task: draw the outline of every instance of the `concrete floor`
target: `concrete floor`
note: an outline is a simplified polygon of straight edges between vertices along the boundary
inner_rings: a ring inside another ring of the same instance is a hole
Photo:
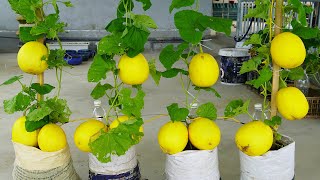
[[[77,120],[80,118],[91,117],[93,100],[89,95],[95,84],[88,83],[86,79],[89,66],[92,61],[91,60],[71,69],[65,69],[62,86],[61,97],[67,99],[70,107],[73,112],[71,119],[77,121],[62,125],[66,132],[75,168],[82,179],[87,179],[88,175],[88,157],[86,153],[81,152],[75,148],[73,141],[73,133],[75,129],[82,121]],[[296,180],[316,180],[320,179],[320,173],[319,169],[320,165],[320,143],[317,139],[320,135],[320,119],[305,119],[300,121],[285,121],[280,129],[281,133],[291,136],[296,142],[296,163],[295,168],[296,176]],[[157,142],[157,132],[160,126],[169,120],[168,117],[162,117],[144,124],[145,135],[141,142],[137,145],[137,152],[141,170],[142,177],[151,180],[165,180],[164,173],[165,154],[161,152]],[[0,168],[0,180],[12,179],[11,174],[15,157],[11,140],[11,127],[16,119],[22,114],[20,113],[9,115],[4,112],[2,101],[11,97],[21,89],[17,83],[9,86],[0,86],[0,155],[1,159]],[[145,102],[145,107],[143,111],[143,117],[147,120],[158,114],[166,113],[166,106],[174,102],[183,102],[184,95],[180,88],[178,79],[161,79],[160,85],[156,86],[152,79],[150,78],[143,86],[146,93]],[[217,121],[222,133],[222,138],[219,147],[219,164],[221,176],[223,180],[235,180],[239,179],[239,158],[238,151],[234,143],[233,137],[239,125],[231,122]],[[238,98],[246,99],[251,98],[251,112],[253,109],[253,104],[262,101],[262,98],[254,92],[250,90],[244,85],[224,85],[219,82],[214,86],[222,96],[221,100],[208,93],[204,93],[198,98],[202,102],[212,101],[218,110],[218,114],[221,116],[226,105],[230,100]],[[16,53],[2,53],[0,56],[0,84],[12,76],[22,74],[16,63]],[[234,45],[231,38],[218,37],[207,43],[207,45],[214,49],[210,51],[216,58],[219,49],[223,47],[231,47]],[[48,70],[45,74],[45,82],[52,84],[56,84],[54,71]],[[158,51],[144,53],[147,59],[158,58]],[[23,82],[30,82],[31,76],[25,75]],[[248,118],[240,115],[239,120],[246,122]]]

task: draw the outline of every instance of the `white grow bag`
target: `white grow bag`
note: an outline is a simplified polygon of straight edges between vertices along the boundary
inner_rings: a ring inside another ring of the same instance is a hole
[[[166,180],[193,180],[197,179],[206,180],[219,180],[220,178],[219,168],[218,161],[218,151],[216,147],[215,149],[211,150],[191,150],[183,151],[179,153],[172,155],[167,155],[166,159],[165,170]]]
[[[291,180],[294,178],[295,154],[295,142],[290,138],[286,136],[281,137],[290,144],[278,150],[274,151],[270,151],[265,154],[261,156],[249,156],[240,151],[240,158],[241,180]]]
[[[135,179],[139,179],[141,175],[140,176],[140,172],[137,159],[135,146],[133,146],[123,155],[122,156],[112,155],[111,158],[111,162],[106,163],[102,163],[91,153],[89,153],[89,164],[90,178],[95,179],[92,177],[103,177],[106,179],[119,179],[123,178],[130,179],[130,178]]]
[[[12,174],[14,180],[38,179],[45,180],[76,180],[80,179],[77,174],[73,166],[70,151],[68,146],[61,150],[54,152],[45,152],[40,150],[40,149],[13,142],[15,152],[15,156],[14,167]]]

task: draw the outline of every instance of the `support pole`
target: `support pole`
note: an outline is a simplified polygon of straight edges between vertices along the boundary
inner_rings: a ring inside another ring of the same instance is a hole
[[[44,73],[39,74],[37,75],[38,83],[42,86],[44,83]],[[38,102],[42,100],[43,98],[43,96],[39,94],[37,94],[37,98]],[[36,41],[43,43],[44,43],[44,38],[41,38]]]
[[[278,91],[279,87],[279,78],[280,68],[277,64],[273,63],[273,74],[272,85],[271,104],[271,117],[276,116],[277,114],[276,95]],[[282,16],[283,0],[276,0],[275,15],[275,23],[274,32],[275,36],[281,33],[282,22],[283,18]]]

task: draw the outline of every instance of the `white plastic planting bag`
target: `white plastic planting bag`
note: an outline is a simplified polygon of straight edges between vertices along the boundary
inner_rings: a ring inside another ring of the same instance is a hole
[[[116,175],[120,174],[125,173],[132,170],[137,166],[138,162],[136,154],[135,146],[133,146],[123,155],[122,156],[112,155],[111,158],[111,162],[106,163],[102,163],[91,153],[89,153],[89,170],[94,173],[98,174],[107,175]]]
[[[15,152],[15,156],[14,167],[12,174],[14,180],[38,179],[47,180],[76,180],[80,179],[77,174],[73,166],[69,148],[68,146],[61,150],[54,152],[44,152],[37,148],[23,145],[23,144],[13,142]]]
[[[295,143],[290,137],[283,136],[282,138],[290,144],[278,150],[274,151],[270,151],[265,154],[261,156],[249,156],[240,151],[240,162],[241,176],[241,180],[292,180],[294,177],[295,155]]]
[[[167,155],[166,160],[165,169],[166,179],[169,180],[219,180],[220,178],[218,160],[218,151],[216,147],[215,149],[211,150],[191,150],[183,151],[179,153],[172,155]]]

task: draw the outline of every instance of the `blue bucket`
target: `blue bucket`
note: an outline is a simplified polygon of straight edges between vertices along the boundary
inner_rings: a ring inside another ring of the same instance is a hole
[[[221,56],[220,63],[221,79],[221,83],[224,84],[233,84],[231,85],[241,84],[245,83],[247,80],[247,74],[240,74],[240,70],[242,65],[245,61],[249,60],[250,56],[248,52],[248,49],[244,48],[225,48],[219,50],[219,55]]]

